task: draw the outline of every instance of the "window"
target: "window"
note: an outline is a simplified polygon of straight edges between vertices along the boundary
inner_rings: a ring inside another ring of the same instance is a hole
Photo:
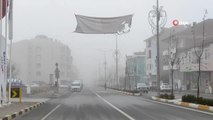
[[[30,51],[32,51],[32,47],[30,46],[28,46],[28,51],[32,52]]]
[[[37,46],[39,47],[36,47],[36,53],[41,53],[41,47]]]
[[[151,58],[151,50],[149,50],[148,58]]]
[[[184,52],[181,56],[181,62],[183,66],[184,64]]]
[[[189,50],[188,55],[188,60],[190,64],[192,60],[191,59],[191,52]]]
[[[41,68],[41,63],[36,63],[36,68]]]
[[[36,60],[37,62],[41,61],[41,55],[36,55]]]
[[[41,76],[41,72],[39,71],[37,71],[36,74],[36,76],[40,77]]]
[[[66,58],[66,56],[65,55],[61,55],[61,60],[63,60],[63,62]]]
[[[150,39],[147,43],[147,47],[151,47],[151,41]]]
[[[28,58],[29,60],[32,59],[32,55],[30,54],[28,54]]]
[[[149,64],[147,64],[147,70],[149,70]]]
[[[192,58],[192,63],[197,64],[198,62],[198,58],[195,51],[192,52],[192,56],[193,60]]]
[[[28,62],[28,67],[31,68],[32,67],[32,63],[30,62]]]
[[[204,55],[205,59],[205,60],[209,60],[210,59],[210,55],[208,47],[207,49],[205,49],[204,53],[205,57]]]
[[[28,49],[28,58],[31,59],[32,57],[32,47],[29,46]]]

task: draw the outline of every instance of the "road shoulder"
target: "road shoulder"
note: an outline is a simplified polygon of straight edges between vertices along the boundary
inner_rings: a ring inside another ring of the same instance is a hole
[[[152,96],[152,98],[151,96],[152,100],[159,101],[160,102],[169,103],[184,107],[191,108],[195,109],[209,112],[213,113],[213,107],[211,106],[197,104],[185,102],[181,102],[181,100],[169,100],[156,97]]]

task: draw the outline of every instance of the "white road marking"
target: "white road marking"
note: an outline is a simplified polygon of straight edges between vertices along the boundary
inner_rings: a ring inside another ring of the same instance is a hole
[[[102,100],[105,102],[113,108],[125,116],[130,120],[135,120],[135,119],[126,113],[124,112],[123,111],[112,104],[99,95],[96,93],[95,92],[96,96],[97,96]]]
[[[62,105],[58,105],[53,109],[40,120],[44,120],[48,117]]]
[[[182,107],[184,106],[179,106],[171,104],[161,102],[150,100],[149,99],[141,98],[142,99],[146,101],[147,101],[160,104],[174,107],[183,109],[187,110],[191,110],[192,111],[201,113],[211,115],[213,115],[213,113],[204,111],[198,110],[192,108]]]

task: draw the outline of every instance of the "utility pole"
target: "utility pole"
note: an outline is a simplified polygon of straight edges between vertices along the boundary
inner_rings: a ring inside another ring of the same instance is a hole
[[[55,73],[55,77],[57,80],[55,83],[56,89],[57,87],[57,92],[59,92],[59,80],[58,80],[60,76],[60,71],[58,67],[58,63],[54,64],[56,65]]]
[[[105,85],[104,85],[106,89],[107,85],[107,66],[106,53],[112,50],[99,50],[104,53],[104,75]]]
[[[105,80],[105,91],[107,87],[107,83],[106,80],[107,82],[106,73],[106,68],[107,64],[106,59],[106,52],[104,52],[104,72],[105,76],[104,74]]]
[[[157,33],[156,34],[156,41],[157,45],[156,43],[157,53],[156,60],[157,74],[157,78],[156,76],[157,82],[157,96],[161,95],[160,94],[160,51],[159,36],[160,28],[164,27],[166,23],[167,17],[167,15],[165,9],[164,11],[162,5],[159,9],[159,0],[156,0],[156,6],[153,7],[153,10],[150,11],[148,15],[148,17],[149,23],[152,29],[153,34]]]
[[[3,7],[2,2],[3,4],[2,0],[0,0],[0,43],[2,43],[2,15],[3,17],[2,13],[3,9],[2,11],[3,8],[2,5]],[[2,105],[2,101],[3,103],[2,98],[2,89],[0,89],[0,104],[0,108]],[[0,88],[2,87],[2,80],[0,76]],[[0,47],[0,53],[1,55],[1,45]],[[0,64],[1,66],[1,62]],[[2,56],[0,56],[0,57],[1,57]]]
[[[8,101],[9,105],[11,102],[10,98],[11,94],[11,88],[12,74],[12,47],[13,33],[13,0],[10,0],[9,3],[9,13],[10,13],[8,17],[9,17],[9,27],[8,25],[9,28],[8,33],[9,31],[8,37],[10,41],[10,49],[9,47],[10,51],[9,56],[10,56],[9,63],[10,67],[9,65],[10,72],[9,70],[9,88],[8,92],[9,92],[8,97]]]
[[[119,87],[119,83],[118,74],[118,35],[116,33],[116,53],[115,51],[116,57],[116,83],[117,85],[115,86]]]
[[[158,91],[157,95],[160,96],[160,63],[159,59],[160,61],[159,50],[159,22],[160,18],[158,17],[160,17],[159,10],[159,4],[158,0],[157,1],[157,5],[156,9],[157,13],[157,20],[156,18],[157,22],[156,20],[157,30],[157,59],[156,57],[157,63],[157,87]]]

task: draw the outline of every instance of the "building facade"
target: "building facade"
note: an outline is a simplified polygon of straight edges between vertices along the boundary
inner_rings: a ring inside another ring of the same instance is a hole
[[[71,51],[69,47],[56,40],[47,37],[43,35],[39,35],[32,39],[20,41],[13,44],[12,49],[12,64],[15,66],[18,73],[15,77],[20,79],[25,83],[31,83],[35,81],[42,81],[46,83],[50,83],[52,84],[54,82],[55,78],[54,72],[56,68],[55,64],[58,63],[60,72],[60,79],[58,80],[71,80],[72,78],[72,60]]]
[[[212,93],[213,89],[213,58],[211,54],[212,53],[213,53],[213,19],[209,19],[202,22],[187,27],[183,30],[174,34],[178,39],[178,43],[176,48],[174,52],[177,54],[178,64],[175,65],[175,70],[174,79],[177,83],[178,80],[180,85],[179,85],[182,90],[188,90],[193,91],[197,90],[197,85],[198,75],[199,69],[198,54],[202,53],[201,60],[200,64],[201,64],[200,88],[200,91],[204,93]],[[167,70],[171,70],[171,65],[169,65],[167,60],[166,65],[164,62],[164,70],[169,71]],[[168,49],[164,49],[164,56],[168,56]],[[166,38],[165,40],[164,38],[164,43],[169,43],[170,38]],[[204,39],[203,50],[202,47],[203,37]],[[205,25],[204,29],[205,28],[203,33],[203,27]],[[204,37],[203,35],[204,32]]]
[[[157,40],[156,35],[154,35],[149,38],[145,40],[146,44],[146,77],[148,81],[150,86],[151,86],[155,89],[157,85],[157,66],[156,62],[157,52],[157,48],[156,44]],[[170,72],[166,70],[164,70],[164,64],[166,60],[164,54],[163,56],[163,52],[167,49],[168,49],[168,43],[164,42],[166,40],[164,39],[169,39],[171,35],[171,31],[175,31],[174,30],[177,32],[181,31],[185,29],[183,26],[179,26],[175,28],[165,28],[160,32],[159,39],[159,46],[160,68],[160,82],[170,83]]]
[[[138,83],[146,83],[146,57],[145,52],[135,52],[134,55],[130,56],[126,56],[126,72],[125,76],[126,76],[125,80],[125,85],[127,89],[132,90],[136,89],[137,82]]]
[[[149,85],[153,87],[154,88],[156,88],[157,84],[157,66],[156,62],[157,50],[156,42],[157,40],[156,35],[154,35],[149,38],[145,40],[146,44],[146,74],[146,78],[149,83]],[[169,78],[169,73],[167,71],[163,71],[163,66],[162,54],[163,50],[167,47],[165,43],[161,41],[165,38],[169,36],[169,29],[167,28],[163,28],[165,29],[161,32],[160,33],[159,51],[160,55],[160,80],[164,82],[168,82]]]

